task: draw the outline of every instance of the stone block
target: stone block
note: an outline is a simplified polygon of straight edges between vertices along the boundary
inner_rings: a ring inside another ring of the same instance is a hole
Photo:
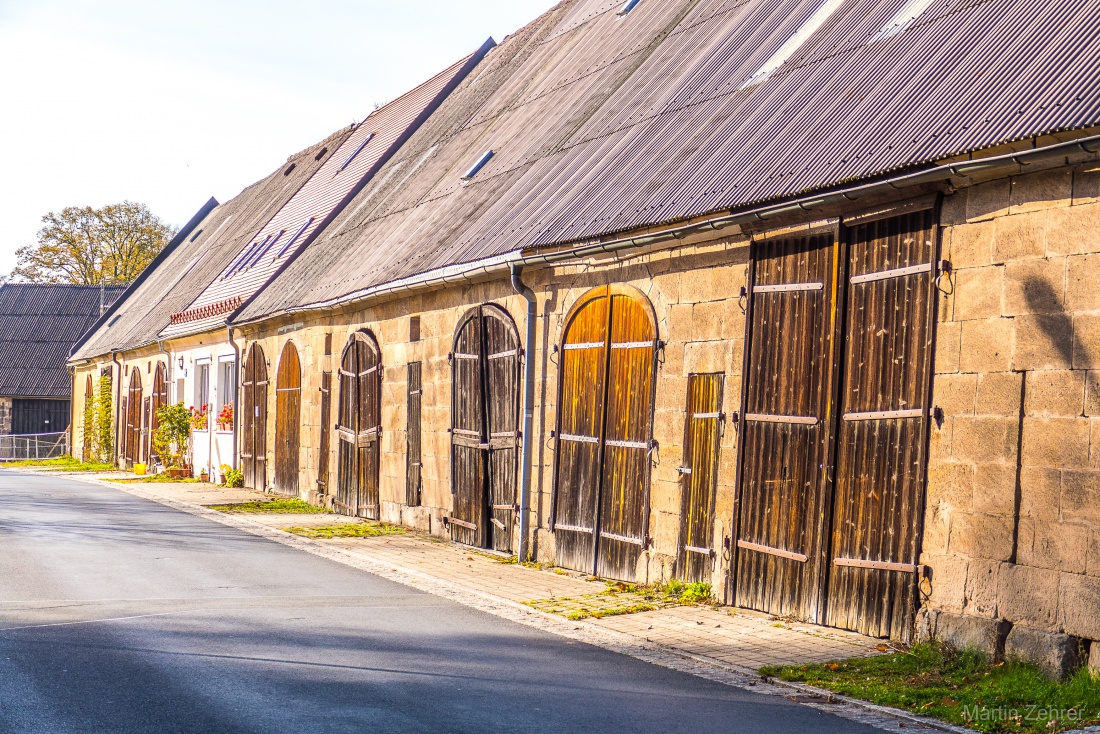
[[[934,404],[942,409],[948,415],[972,415],[975,411],[975,399],[977,391],[978,374],[948,374],[936,376],[933,384]]]
[[[674,304],[669,309],[669,342],[686,342],[691,341],[693,309],[693,304]]]
[[[1078,205],[1096,202],[1100,199],[1100,168],[1094,163],[1089,163],[1078,168],[1073,174],[1073,204]]]
[[[941,612],[936,615],[935,637],[939,640],[958,649],[975,650],[991,660],[999,660],[1003,659],[1005,638],[1011,625],[1003,620],[984,618],[947,612]]]
[[[688,381],[686,377],[676,377],[669,375],[663,375],[658,380],[656,388],[656,410],[683,410],[686,395]]]
[[[1100,641],[1094,641],[1090,642],[1089,653],[1086,664],[1086,668],[1094,679],[1100,679]]]
[[[1083,414],[1086,372],[1081,370],[1042,370],[1027,373],[1027,415],[1039,417],[1079,417]]]
[[[997,464],[976,464],[973,484],[972,511],[992,515],[1009,515],[1014,511],[1016,474],[1014,465],[1005,463]]]
[[[1071,522],[1084,522],[1100,524],[1100,471],[1065,471],[1062,476],[1061,499],[1061,516],[1064,521]]]
[[[1017,422],[1013,419],[956,416],[953,420],[952,454],[955,459],[977,462],[1003,462],[1013,458],[1016,450]]]
[[[1020,373],[1002,372],[982,374],[978,376],[976,386],[976,414],[982,416],[999,416],[1003,417],[1018,416],[1020,404],[1021,390],[1021,377]]]
[[[1030,627],[1044,629],[1056,629],[1058,622],[1059,594],[1059,572],[1051,570],[1034,568],[1016,564],[1007,564],[1002,567],[998,576],[998,606],[1000,615],[1015,624],[1023,624]]]
[[[1056,169],[1013,177],[1010,196],[1010,211],[1015,213],[1069,206],[1072,202],[1073,192],[1073,175],[1071,170]]]
[[[1047,253],[1043,214],[1020,214],[996,219],[992,261],[997,264],[1009,261],[1044,257]]]
[[[966,576],[968,564],[967,559],[951,555],[929,555],[925,553],[921,560],[932,569],[931,580],[931,593],[928,600],[929,605],[939,611],[961,612],[965,602]]]
[[[949,541],[949,551],[970,557],[999,561],[1007,561],[1011,556],[1013,545],[1013,520],[1011,516],[995,516],[976,513],[956,512],[952,514]]]
[[[1086,254],[1067,257],[1065,308],[1070,311],[1087,311],[1100,310],[1100,290],[1097,286],[1100,281],[1100,254]]]
[[[955,322],[946,322],[938,325],[936,337],[935,363],[934,368],[937,375],[960,372],[961,346],[961,323]]]
[[[1079,254],[1100,252],[1100,204],[1086,204],[1084,205],[1054,209],[1046,212],[1044,225],[1047,250],[1049,254]]]
[[[926,504],[924,524],[922,538],[922,548],[924,553],[934,556],[944,556],[948,551],[948,543],[950,526],[949,521],[954,510],[946,503],[930,500]]]
[[[1062,574],[1060,588],[1060,619],[1063,630],[1070,634],[1094,640],[1100,639],[1100,578],[1071,574]]]
[[[930,504],[943,503],[954,510],[971,511],[974,489],[975,465],[969,462],[948,461],[929,466],[927,496]]]
[[[991,220],[978,223],[957,225],[950,229],[950,258],[955,268],[967,268],[987,266],[992,262],[993,243],[995,234],[995,225]]]
[[[1024,466],[1021,470],[1020,476],[1021,494],[1020,515],[1043,521],[1056,521],[1059,516],[1061,485],[1061,471],[1057,469]]]
[[[743,274],[745,268],[738,266],[716,266],[718,267],[699,268],[679,273],[679,300],[683,303],[697,303],[736,298],[744,279]]]
[[[1006,213],[1011,205],[1011,181],[1007,179],[1001,179],[969,187],[967,191],[966,216],[968,221],[976,221],[987,220]]]
[[[917,643],[926,643],[935,639],[935,630],[938,612],[930,607],[924,606],[919,609],[916,615],[915,622],[915,639]]]
[[[686,345],[681,342],[667,344],[664,348],[663,353],[663,361],[661,365],[662,374],[667,374],[671,376],[686,376],[686,372],[684,368],[685,360]]]
[[[1005,659],[1018,660],[1035,664],[1047,675],[1053,679],[1062,680],[1078,669],[1084,660],[1082,639],[1062,633],[1033,629],[1017,624],[1008,634],[1005,643]]]
[[[964,604],[964,613],[980,617],[997,618],[997,592],[998,586],[997,579],[1001,563],[981,560],[972,560],[968,565]]]
[[[737,298],[732,298],[721,302],[723,311],[722,314],[722,323],[721,338],[726,339],[743,339],[745,331],[746,319],[746,313],[742,311],[742,308]],[[739,354],[735,356],[739,359]]]
[[[932,464],[952,460],[952,429],[955,418],[948,415],[939,425],[933,423],[930,433],[929,454],[929,459]]]
[[[1079,468],[1084,469],[1089,467],[1090,422],[1086,419],[1062,418],[1028,418],[1024,420],[1022,458],[1024,465],[1034,467],[1047,467],[1067,469]]]
[[[1074,335],[1073,320],[1067,314],[1051,314],[1047,315],[1028,315],[1015,317],[1015,356],[1013,364],[1016,370],[1050,370],[1067,369],[1073,366]]]
[[[989,266],[985,267],[958,269],[955,276],[954,319],[962,321],[977,319],[987,319],[1001,316],[1003,312],[1002,296],[1004,291],[1004,266]]]
[[[1035,522],[1032,526],[1032,535],[1030,547],[1025,554],[1022,543],[1018,560],[1022,564],[1072,573],[1084,573],[1086,564],[1087,537],[1087,529],[1081,526],[1062,523]]]
[[[1006,372],[1012,369],[1015,334],[1012,319],[990,319],[961,322],[961,349],[959,370],[963,372]]]
[[[1100,315],[1094,314],[1079,314],[1072,317],[1073,343],[1072,366],[1077,369],[1100,368]]]
[[[1085,384],[1084,415],[1092,417],[1100,417],[1100,372],[1093,370],[1085,371]]]
[[[713,301],[715,302],[700,303],[693,305],[691,336],[691,341],[707,341],[721,339],[724,315],[724,301]]]
[[[949,227],[961,224],[966,221],[966,211],[967,197],[965,189],[960,192],[944,196],[942,201],[940,215],[940,220],[941,226]]]
[[[685,355],[685,370],[689,373],[705,373],[726,372],[728,368],[728,345],[720,340],[710,342],[692,342],[687,345]]]
[[[1004,287],[1004,315],[1017,315],[1041,313],[1057,313],[1062,311],[1065,306],[1065,258],[1023,260],[1009,263],[1005,266]]]

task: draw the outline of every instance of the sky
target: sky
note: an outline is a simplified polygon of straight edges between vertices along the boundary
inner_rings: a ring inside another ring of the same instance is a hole
[[[183,225],[211,195],[223,202],[277,168],[290,155],[367,116],[376,105],[395,98],[476,49],[490,36],[499,41],[554,5],[554,0],[400,0],[263,0],[101,0],[0,0],[0,156],[6,167],[0,189],[0,276],[13,269],[17,247],[34,243],[44,214],[70,206],[101,206],[126,200],[142,202],[169,224]]]

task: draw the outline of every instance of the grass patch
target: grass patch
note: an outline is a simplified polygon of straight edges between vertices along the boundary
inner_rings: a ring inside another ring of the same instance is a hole
[[[223,512],[256,513],[309,514],[329,513],[327,509],[315,506],[296,498],[260,500],[234,504],[216,505],[207,506],[211,509]]]
[[[638,603],[627,606],[590,609],[586,608],[573,611],[565,615],[568,619],[576,621],[588,618],[600,619],[606,617],[652,611],[658,608],[657,606],[645,603]]]
[[[761,668],[760,673],[787,681],[804,683],[877,704],[901,708],[986,732],[1060,732],[1100,723],[1100,682],[1083,669],[1064,682],[1051,681],[1035,666],[1019,662],[990,664],[981,654],[922,643],[908,652],[820,664]]]
[[[54,468],[65,471],[84,472],[94,472],[115,471],[119,470],[115,465],[111,464],[79,461],[70,455],[51,459],[22,460],[3,462],[0,466],[7,467],[31,467]]]
[[[349,523],[338,525],[315,527],[297,527],[285,528],[285,531],[302,537],[320,539],[367,537],[377,537],[405,533],[404,529],[399,527],[383,523]]]

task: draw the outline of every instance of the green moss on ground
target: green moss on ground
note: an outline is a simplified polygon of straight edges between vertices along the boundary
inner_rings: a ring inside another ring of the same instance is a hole
[[[223,512],[250,513],[312,514],[329,513],[327,509],[315,506],[296,498],[260,500],[233,504],[209,505],[208,508]]]
[[[31,467],[54,468],[65,471],[82,472],[93,472],[118,471],[117,467],[111,464],[92,462],[82,462],[71,456],[64,456],[59,458],[47,459],[22,460],[3,462],[0,466],[7,467]]]
[[[338,525],[313,527],[295,527],[285,528],[286,532],[307,538],[322,539],[364,537],[375,537],[389,535],[401,534],[405,532],[402,528],[384,523],[350,523]]]

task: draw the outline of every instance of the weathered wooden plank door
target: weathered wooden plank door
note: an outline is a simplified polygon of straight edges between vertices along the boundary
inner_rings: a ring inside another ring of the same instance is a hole
[[[559,564],[610,578],[634,580],[639,556],[646,544],[649,508],[648,500],[656,346],[656,329],[651,309],[641,294],[625,288],[609,287],[593,290],[581,297],[566,320],[561,357],[556,483],[553,518]]]
[[[330,438],[331,434],[329,427],[332,415],[331,401],[332,397],[332,372],[327,370],[322,373],[320,393],[321,408],[320,413],[320,423],[321,429],[319,437],[317,475],[317,485],[319,493],[329,493]]]
[[[240,419],[242,432],[241,449],[242,468],[246,487],[259,490],[265,489],[267,484],[266,456],[267,376],[266,359],[260,343],[253,343],[249,350],[243,372]]]
[[[146,456],[151,462],[153,459],[153,443],[160,421],[157,413],[168,403],[168,390],[164,364],[158,362],[155,370],[152,391],[149,404],[149,417],[147,422],[148,428],[146,439],[147,445]]]
[[[779,615],[819,622],[824,590],[823,535],[828,505],[830,452],[835,394],[838,268],[838,246],[833,233],[793,238],[772,238],[754,242],[753,274],[750,278],[750,342],[746,365],[746,402],[742,419],[742,478],[739,498],[735,595],[737,605]]]
[[[335,504],[337,511],[378,520],[380,511],[379,481],[380,469],[382,366],[380,349],[373,335],[361,330],[351,336],[342,356],[340,375],[340,407],[337,430],[339,442],[337,493]]]
[[[411,507],[421,505],[422,458],[421,431],[422,397],[422,363],[414,362],[407,365],[407,396],[406,467],[406,504]]]
[[[932,210],[860,223],[846,230],[848,249],[848,286],[845,346],[837,456],[836,495],[833,517],[830,579],[826,623],[870,635],[909,640],[917,607],[917,577],[929,417],[935,266],[935,234]]]
[[[482,366],[486,391],[485,408],[486,432],[489,445],[487,474],[490,530],[490,546],[495,550],[509,553],[512,549],[513,531],[517,516],[517,485],[520,437],[519,423],[521,358],[518,332],[510,316],[501,308],[492,304],[481,306],[483,325],[482,331],[484,342]]]
[[[688,381],[687,408],[685,418],[684,461],[679,471],[682,491],[680,540],[676,575],[686,581],[711,583],[715,554],[713,548],[713,522],[722,422],[721,406],[723,397],[724,374],[690,374]]]
[[[301,373],[299,356],[293,342],[288,341],[282,352],[277,373],[276,400],[275,467],[274,490],[280,494],[297,497],[299,492],[300,423],[301,415]]]
[[[128,468],[140,461],[143,394],[139,368],[135,365],[131,370],[131,376],[125,409],[126,421],[125,444],[125,456]]]
[[[88,463],[92,457],[92,449],[94,438],[94,421],[95,415],[94,406],[93,383],[91,373],[86,378],[84,398],[85,403],[84,418],[82,460]]]
[[[485,390],[482,366],[482,322],[479,309],[475,309],[459,323],[452,354],[452,426],[451,430],[452,484],[452,511],[448,521],[452,540],[477,547],[486,547],[489,535],[487,527],[488,503],[486,488],[486,453],[489,447],[485,435]]]

